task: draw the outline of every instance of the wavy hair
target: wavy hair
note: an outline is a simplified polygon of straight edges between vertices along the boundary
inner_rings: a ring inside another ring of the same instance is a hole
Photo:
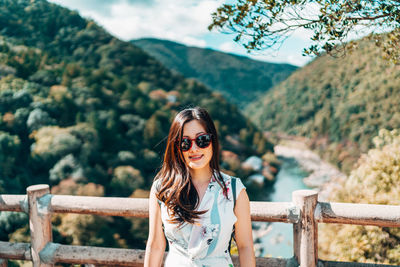
[[[182,139],[184,125],[193,120],[197,120],[212,137],[212,157],[209,164],[214,177],[223,190],[225,196],[227,196],[227,188],[220,171],[219,164],[219,145],[217,132],[214,124],[210,116],[206,110],[198,107],[181,110],[175,117],[170,128],[162,166],[160,171],[156,174],[155,181],[160,179],[156,192],[156,197],[165,204],[171,218],[169,221],[181,225],[186,222],[193,223],[198,219],[200,215],[207,211],[197,211],[195,210],[199,203],[199,196],[192,182],[189,168],[185,162],[182,152],[179,148],[179,144]]]

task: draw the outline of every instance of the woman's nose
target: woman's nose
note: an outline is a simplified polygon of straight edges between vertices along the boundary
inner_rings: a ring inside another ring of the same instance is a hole
[[[196,143],[196,142],[193,141],[192,145],[191,150],[197,151],[199,148]]]

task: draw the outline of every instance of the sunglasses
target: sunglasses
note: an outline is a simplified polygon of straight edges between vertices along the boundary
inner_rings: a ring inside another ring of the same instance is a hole
[[[182,152],[186,152],[190,150],[193,144],[193,140],[195,142],[198,147],[202,149],[206,148],[211,144],[212,140],[212,135],[208,133],[204,134],[202,134],[193,139],[188,138],[186,137],[182,138],[180,145],[180,148]]]

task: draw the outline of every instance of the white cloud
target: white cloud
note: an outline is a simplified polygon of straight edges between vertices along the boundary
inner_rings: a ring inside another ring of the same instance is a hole
[[[78,10],[82,16],[90,18],[94,20],[112,34],[123,40],[129,40],[150,37],[174,41],[191,46],[202,47],[208,47],[229,53],[234,53],[247,56],[259,60],[282,63],[285,62],[299,66],[304,65],[310,58],[301,56],[301,49],[308,45],[306,42],[311,34],[305,30],[298,30],[287,40],[282,48],[277,52],[263,51],[262,54],[255,52],[249,55],[242,46],[236,43],[224,34],[214,31],[210,33],[207,28],[211,21],[211,15],[225,0],[219,0],[111,0],[107,1],[97,0],[49,0],[74,10]],[[288,43],[290,48],[285,47]]]
[[[233,41],[229,42],[225,42],[221,44],[217,49],[227,53],[233,53],[237,52],[240,47],[238,47],[239,45]]]
[[[286,58],[285,62],[289,62],[287,63],[297,66],[303,66],[307,64],[308,63],[313,60],[313,58],[309,56],[295,55],[287,55]]]
[[[248,54],[247,56],[255,60],[264,61],[274,63],[286,63],[301,67],[313,60],[313,58],[308,56],[302,56],[302,54],[295,51],[287,53],[282,53],[279,51],[275,53],[261,54],[262,53],[255,54]]]
[[[68,6],[73,9],[79,9],[83,16],[92,18],[110,32],[123,40],[127,40],[146,37],[152,37],[177,41],[192,45],[206,46],[199,36],[209,33],[207,27],[211,22],[211,14],[222,2],[222,0],[204,0],[200,1],[194,0],[154,0],[152,5],[145,5],[140,1],[131,1],[121,0],[108,4],[109,12],[107,13],[96,10],[96,7],[90,8],[83,4],[79,5],[76,1],[73,1],[74,7]],[[54,2],[65,5],[69,4],[67,0],[51,0]]]
[[[313,31],[308,29],[300,28],[296,30],[295,30],[291,36],[292,37],[299,39],[305,42],[310,42],[310,40],[313,35]]]
[[[200,39],[188,36],[187,36],[180,40],[180,42],[188,46],[192,46],[196,47],[205,48],[207,44],[205,40]]]

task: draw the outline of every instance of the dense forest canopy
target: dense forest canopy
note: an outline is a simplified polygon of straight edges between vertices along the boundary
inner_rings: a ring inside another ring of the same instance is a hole
[[[229,54],[209,49],[190,47],[170,41],[149,38],[131,41],[136,45],[140,47],[169,68],[182,74],[186,77],[194,78],[206,85],[212,90],[220,92],[231,102],[238,105],[240,108],[244,108],[250,103],[254,101],[271,88],[284,80],[297,68],[289,64],[280,64],[257,61],[246,57]]]
[[[381,129],[378,134],[373,139],[374,147],[361,157],[356,168],[351,173],[347,181],[344,182],[343,187],[338,187],[331,195],[330,201],[341,202],[393,205],[399,205],[400,177],[399,167],[400,165],[400,133],[399,129],[391,130]],[[396,228],[354,225],[342,225],[330,224],[320,226],[319,249],[320,257],[327,260],[336,260],[377,263],[386,264],[400,264],[400,229]]]
[[[261,99],[251,104],[245,112],[257,124],[263,129],[269,131],[281,131],[292,134],[326,139],[319,148],[322,155],[329,157],[334,162],[339,164],[346,172],[350,171],[361,152],[365,152],[372,147],[372,137],[376,135],[380,128],[395,129],[400,127],[400,108],[398,104],[400,100],[400,67],[389,63],[381,57],[382,53],[373,42],[367,39],[358,41],[358,49],[342,58],[333,58],[327,55],[321,56],[306,66],[292,74],[289,78],[271,90]]]
[[[94,22],[83,18],[75,11],[69,10],[43,0],[31,1],[0,0],[0,194],[25,193],[26,186],[43,183],[52,185],[52,193],[128,197],[145,197],[160,163],[171,120],[176,113],[185,107],[200,105],[211,113],[219,132],[223,150],[236,154],[237,159],[222,162],[223,169],[238,176],[251,174],[242,168],[240,162],[249,156],[272,153],[272,145],[253,124],[240,113],[237,107],[227,102],[220,94],[212,92],[202,84],[173,73],[141,49],[128,42],[124,42],[112,36]],[[55,226],[54,241],[63,243],[123,247],[144,248],[147,225],[147,221],[124,218],[110,218],[70,215],[56,215],[53,222]],[[29,237],[25,215],[2,213],[0,217],[0,240],[24,241]]]

